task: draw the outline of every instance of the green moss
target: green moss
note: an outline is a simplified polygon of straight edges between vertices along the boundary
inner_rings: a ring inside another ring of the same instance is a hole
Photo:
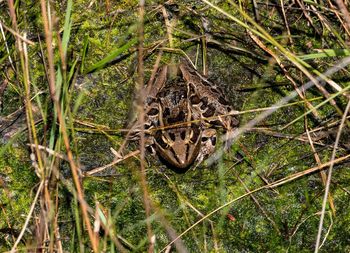
[[[0,163],[0,180],[1,184],[0,191],[0,203],[2,210],[0,222],[0,226],[3,230],[0,233],[0,250],[5,251],[11,244],[10,236],[14,234],[18,234],[22,228],[30,206],[32,203],[35,193],[35,187],[37,179],[33,169],[28,161],[28,153],[23,150],[23,147],[12,147],[7,149],[6,154],[2,156]]]
[[[272,133],[257,130],[244,133],[222,160],[210,166],[202,165],[183,174],[178,174],[166,167],[157,159],[147,155],[147,171],[146,176],[149,196],[153,204],[150,220],[156,239],[155,247],[158,252],[171,241],[170,230],[178,235],[208,213],[250,191],[315,166],[314,154],[307,141],[302,142],[290,137],[299,137],[305,131],[304,120],[299,121],[283,131],[279,129],[308,110],[303,103],[279,109],[256,126]],[[189,252],[306,252],[313,251],[318,225],[324,187],[318,173],[314,173],[272,189],[264,189],[234,202],[196,226],[181,238]],[[173,34],[175,47],[184,50],[192,59],[196,58],[197,46],[201,44],[196,36],[204,34],[203,21],[208,21],[208,61],[209,77],[223,88],[234,108],[241,111],[269,107],[294,90],[284,72],[275,64],[270,64],[270,56],[252,41],[245,29],[201,2],[195,1],[178,2],[180,12],[172,11],[170,18],[177,19],[177,26]],[[132,102],[137,70],[136,46],[111,63],[88,74],[77,72],[73,83],[69,83],[69,96],[62,99],[64,108],[78,108],[73,118],[65,117],[76,130],[69,133],[75,148],[75,156],[84,172],[108,164],[115,158],[109,148],[118,149],[125,139],[121,130],[127,126]],[[87,69],[133,38],[137,36],[138,1],[121,1],[106,8],[107,1],[80,1],[74,1],[72,17],[73,25],[67,56],[69,69],[76,60]],[[97,201],[105,214],[110,215],[113,231],[131,243],[137,252],[145,252],[147,248],[147,229],[142,187],[139,178],[139,160],[130,158],[94,176],[83,178],[84,194],[93,211]],[[8,147],[0,159],[1,200],[0,229],[12,228],[16,234],[21,229],[34,196],[38,179],[30,161],[25,138],[21,138]],[[320,35],[298,11],[291,8],[287,15],[294,42],[293,46],[287,43],[284,20],[279,11],[268,5],[259,5],[262,26],[289,50],[299,54],[311,52],[316,48],[337,47],[338,42],[331,40],[336,36],[320,39]],[[324,252],[340,252],[349,251],[350,238],[347,188],[350,176],[344,164],[335,167],[331,191],[336,207],[336,216],[326,215],[324,226],[330,232],[323,248]],[[59,208],[58,221],[64,250],[73,251],[79,246],[78,231],[81,230],[85,249],[89,250],[89,240],[82,223],[78,226],[75,219],[80,218],[79,206],[75,203],[73,194],[66,183],[59,181]],[[31,82],[35,84],[33,104],[43,107],[45,126],[37,124],[40,140],[53,138],[57,142],[58,130],[51,136],[43,129],[52,127],[53,107],[49,97],[45,69],[39,54],[39,45],[29,47]],[[154,46],[161,40],[168,38],[162,14],[157,7],[166,1],[146,1],[145,34],[145,76],[147,81],[158,53]],[[0,115],[7,115],[17,109],[23,104],[21,81],[11,70],[7,70],[8,78],[12,83],[2,96],[3,108]],[[35,27],[41,32],[42,21],[38,3],[33,5],[20,1],[22,5],[18,10],[19,27],[21,31]],[[316,146],[322,162],[329,161],[333,136],[321,140],[323,146]],[[307,81],[293,65],[282,57],[283,63],[289,74],[301,85]],[[0,232],[0,251],[8,251],[13,243],[8,234]],[[328,104],[318,110],[322,120],[336,116],[334,107]],[[326,70],[333,61],[318,59],[309,63],[320,71]],[[55,5],[60,28],[64,24],[65,2]],[[229,2],[221,1],[220,6],[229,13],[245,21]],[[70,170],[66,161],[60,163],[61,176],[71,183]],[[247,113],[239,116],[241,126],[255,118],[259,113]],[[319,121],[308,115],[308,126],[312,128],[320,126]],[[318,89],[312,88],[307,93],[308,98],[321,96]],[[323,34],[333,35],[316,22],[312,25]],[[83,62],[81,57],[85,38],[88,42],[88,50]],[[101,230],[101,243],[111,244],[107,235]],[[169,62],[172,54],[165,52],[161,64]],[[253,5],[241,6],[252,17]],[[137,145],[129,144],[124,154],[137,149]],[[335,77],[343,86],[346,73]],[[343,98],[336,98],[341,108],[347,101]],[[55,49],[55,61],[60,61],[59,51]],[[342,140],[343,147],[347,147],[347,135]],[[29,232],[25,237],[25,241],[31,239]],[[276,50],[267,42],[263,41],[272,50]],[[169,47],[166,42],[158,47]],[[0,60],[5,53],[0,49]],[[200,69],[203,64],[200,59],[198,65]],[[233,48],[244,49],[252,54]],[[331,22],[338,25],[332,17]]]

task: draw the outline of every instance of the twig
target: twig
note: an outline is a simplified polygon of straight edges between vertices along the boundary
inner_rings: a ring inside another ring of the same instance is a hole
[[[3,23],[0,20],[0,27],[3,27],[8,31],[11,33],[17,38],[21,40],[27,44],[34,45],[36,44],[32,41],[19,34],[19,33],[12,29],[8,27]],[[6,47],[8,51],[7,45],[6,43]],[[1,29],[3,35],[3,32],[2,28]],[[9,51],[8,52],[9,54]]]
[[[89,171],[83,174],[86,176],[90,176],[97,173],[102,171],[110,167],[119,163],[124,160],[128,159],[129,158],[137,155],[140,154],[140,150],[135,150],[137,151],[132,152],[120,159],[118,159],[108,164],[101,167],[96,168]]]
[[[44,146],[40,145],[37,146],[39,150],[42,150],[47,152],[47,153],[56,157],[63,160],[68,161],[68,157],[67,156],[56,151]],[[32,144],[31,143],[27,144],[27,145],[34,148],[35,146],[35,144]]]
[[[283,18],[287,32],[289,41],[292,46],[294,44],[293,41],[289,26],[287,18],[286,13],[284,6],[284,1],[282,0],[280,0],[281,9],[283,17]]]
[[[308,13],[306,9],[303,1],[297,0],[296,1],[300,7],[305,17],[308,21],[310,25],[311,25],[318,35],[322,35],[322,34],[319,30],[314,24],[313,20]]]
[[[345,31],[346,32],[349,37],[350,35],[350,26],[344,23],[344,20],[342,19],[340,14],[339,11],[337,11],[335,6],[333,5],[332,1],[328,0],[328,4],[330,5],[331,11],[335,14],[342,25],[344,27]]]
[[[168,39],[170,48],[174,48],[174,42],[172,34],[173,26],[174,21],[172,22],[169,21],[169,16],[167,12],[165,7],[163,5],[161,8],[165,23],[165,24],[167,31]]]

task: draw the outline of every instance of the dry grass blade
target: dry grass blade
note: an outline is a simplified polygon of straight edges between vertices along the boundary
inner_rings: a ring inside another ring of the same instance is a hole
[[[139,16],[138,39],[138,71],[137,90],[139,95],[138,98],[138,108],[139,122],[141,126],[140,143],[140,181],[143,193],[143,200],[145,209],[147,226],[147,233],[149,245],[148,252],[150,253],[154,251],[154,242],[153,238],[154,236],[152,230],[151,223],[149,219],[151,211],[151,200],[148,192],[147,185],[145,165],[145,141],[144,120],[145,114],[143,105],[144,103],[144,96],[142,92],[144,85],[144,67],[143,63],[144,51],[144,22],[145,4],[144,0],[140,0],[139,5]]]
[[[31,45],[35,45],[35,43],[34,42],[19,34],[19,33],[12,29],[8,27],[0,21],[0,26],[2,31],[2,35],[3,33],[2,27],[3,27],[11,33],[18,39],[19,39],[25,43]]]
[[[250,194],[251,199],[252,199],[255,204],[263,214],[266,218],[271,224],[274,229],[275,229],[278,234],[281,234],[280,230],[276,223],[273,219],[259,202],[259,200],[253,195],[255,194]],[[245,189],[247,193],[250,193],[250,189],[249,189],[241,178],[240,178],[238,174],[237,177],[238,179]]]
[[[119,159],[117,159],[110,163],[106,165],[93,169],[92,169],[85,173],[86,176],[90,176],[97,173],[101,172],[106,169],[119,163],[131,157],[133,157],[139,154],[140,154],[140,150],[135,150],[137,151],[131,152],[128,154]]]
[[[81,205],[81,209],[83,216],[84,222],[88,231],[89,236],[92,247],[94,252],[98,252],[98,248],[97,241],[93,233],[90,221],[87,210],[87,204],[84,200],[84,195],[81,184],[79,179],[79,175],[78,168],[75,163],[71,149],[64,118],[63,119],[63,114],[57,95],[58,95],[56,90],[55,83],[54,55],[52,45],[52,27],[49,26],[48,17],[48,13],[46,7],[46,3],[44,0],[40,0],[41,8],[45,33],[45,38],[46,42],[48,66],[49,87],[51,98],[57,111],[57,115],[67,154],[68,159],[71,169],[73,175],[73,179],[77,190],[78,196],[79,201]]]
[[[307,119],[305,116],[305,128],[308,140],[314,155],[316,161],[319,166],[322,164],[320,157],[316,149],[315,148],[314,143],[310,134],[307,123]],[[334,216],[336,211],[335,206],[333,200],[333,198],[330,194],[328,197],[329,203],[333,213]],[[327,177],[325,172],[324,171],[320,171],[320,175],[324,186],[326,185]]]
[[[35,206],[37,203],[39,197],[42,193],[42,191],[44,184],[44,182],[46,181],[42,180],[39,186],[36,194],[25,222],[22,228],[21,232],[16,241],[12,247],[11,252],[12,253],[16,252],[17,250],[16,251],[17,246],[21,240],[26,230],[33,213]]]
[[[345,22],[347,30],[350,30],[350,14],[347,7],[346,6],[343,0],[336,0],[336,4],[337,4],[346,22]]]
[[[320,219],[318,232],[317,236],[315,249],[315,253],[319,252],[320,247],[320,243],[322,234],[325,211],[327,204],[327,200],[329,197],[329,193],[332,174],[334,164],[335,164],[336,159],[336,155],[339,142],[344,126],[345,121],[350,109],[350,101],[349,101],[346,107],[345,112],[342,118],[336,138],[334,146],[328,172],[327,179],[324,196],[322,206],[321,215]]]

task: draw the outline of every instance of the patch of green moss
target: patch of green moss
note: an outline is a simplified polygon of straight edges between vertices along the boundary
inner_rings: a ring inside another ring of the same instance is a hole
[[[18,235],[22,228],[30,206],[34,198],[35,193],[35,187],[37,180],[35,173],[28,160],[28,153],[22,149],[24,147],[8,147],[0,162],[0,180],[1,184],[0,191],[0,203],[2,210],[0,217],[0,226],[1,230],[0,235],[0,250],[5,251],[12,242],[12,235]]]

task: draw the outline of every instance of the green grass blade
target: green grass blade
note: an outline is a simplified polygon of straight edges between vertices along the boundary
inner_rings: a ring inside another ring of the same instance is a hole
[[[84,65],[86,55],[88,48],[89,42],[88,38],[90,38],[86,35],[84,38],[82,53],[81,52],[82,56],[80,57],[82,57],[80,69],[80,73],[84,73],[84,67],[85,63]]]
[[[309,60],[321,58],[332,57],[339,57],[350,56],[350,50],[346,49],[322,49],[317,53],[302,55],[298,56],[299,59],[304,60]]]
[[[71,16],[72,6],[72,0],[68,0],[66,12],[65,18],[64,29],[62,40],[62,47],[64,55],[66,55],[69,41],[72,24]]]
[[[122,46],[123,47],[118,48],[110,53],[109,55],[100,61],[89,68],[85,73],[89,73],[91,72],[102,68],[108,63],[124,52],[129,49],[134,45],[136,44],[137,40],[135,37],[134,39],[132,39],[127,43]]]
[[[70,69],[68,76],[67,82],[69,83],[74,74],[76,65],[78,63],[78,59],[76,59]]]

